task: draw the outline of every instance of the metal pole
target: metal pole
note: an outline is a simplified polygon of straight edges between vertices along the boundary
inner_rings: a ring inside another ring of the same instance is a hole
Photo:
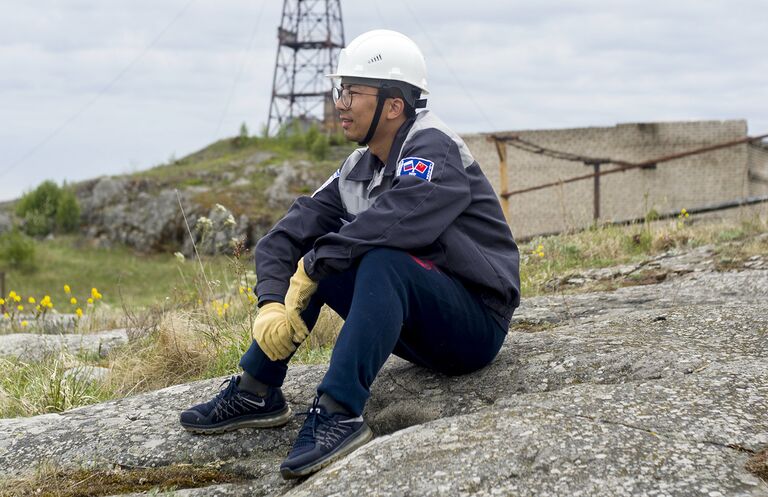
[[[598,223],[600,216],[600,174],[600,162],[593,163],[594,171],[594,184],[593,188],[594,192],[593,197],[594,204],[593,209],[593,213],[594,221]]]
[[[507,159],[506,143],[496,137],[492,137],[499,157],[500,189],[500,201],[504,216],[509,224],[509,195],[507,194],[508,188]]]

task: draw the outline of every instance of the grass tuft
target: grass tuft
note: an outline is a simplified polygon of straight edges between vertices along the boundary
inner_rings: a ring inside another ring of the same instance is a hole
[[[65,471],[44,466],[40,467],[32,478],[22,479],[8,479],[0,482],[0,497],[96,497],[139,492],[150,492],[149,496],[180,489],[205,487],[210,485],[245,481],[243,477],[214,467],[186,465],[175,465],[157,468],[99,470],[82,469],[73,471]]]

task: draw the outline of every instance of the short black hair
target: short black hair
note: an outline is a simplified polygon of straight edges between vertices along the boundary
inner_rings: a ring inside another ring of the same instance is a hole
[[[401,88],[399,87],[392,87],[386,88],[380,88],[380,90],[384,95],[390,98],[397,98],[401,99],[404,103],[404,112],[406,117],[410,119],[416,116],[416,110],[409,102],[405,97]]]

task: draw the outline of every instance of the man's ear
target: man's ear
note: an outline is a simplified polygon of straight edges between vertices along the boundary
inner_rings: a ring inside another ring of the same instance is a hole
[[[390,106],[386,116],[390,119],[395,119],[404,114],[405,108],[405,104],[403,98],[394,97],[390,97]]]

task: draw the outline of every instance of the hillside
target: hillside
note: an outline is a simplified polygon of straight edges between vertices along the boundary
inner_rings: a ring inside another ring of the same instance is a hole
[[[278,137],[254,137],[242,136],[221,140],[180,159],[172,159],[151,169],[130,174],[95,178],[70,185],[74,190],[81,208],[81,236],[99,246],[123,245],[141,252],[174,252],[179,250],[190,256],[193,251],[189,231],[200,217],[212,219],[217,238],[201,248],[207,253],[232,253],[231,241],[234,237],[249,247],[281,216],[297,195],[309,193],[335,170],[340,162],[355,146],[341,136],[325,136],[312,127],[303,131],[297,128]],[[14,202],[6,202],[0,209],[0,234],[23,221],[13,217]],[[193,232],[195,242],[203,241],[201,234]]]

